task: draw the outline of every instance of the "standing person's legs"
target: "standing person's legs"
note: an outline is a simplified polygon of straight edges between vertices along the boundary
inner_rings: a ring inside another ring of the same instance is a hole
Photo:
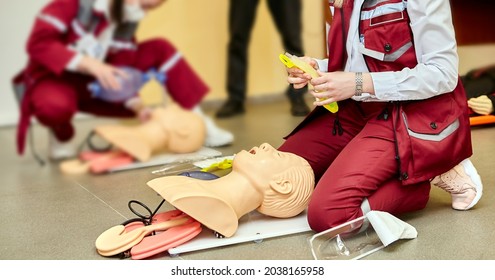
[[[217,117],[224,118],[239,114],[244,112],[244,104],[246,96],[247,84],[248,56],[248,50],[251,33],[256,15],[256,11],[259,0],[230,0],[229,15],[229,31],[230,37],[228,46],[227,67],[227,87],[228,99],[219,110],[216,114]]]
[[[302,9],[303,5],[301,0],[268,0],[268,6],[277,28],[282,38],[282,42],[285,49],[292,54],[298,56],[302,56],[304,55],[302,35]]]
[[[302,56],[304,55],[302,35],[302,0],[268,0],[268,6],[273,18],[278,31],[281,36],[283,45],[286,51],[297,56]],[[304,116],[308,114],[310,110],[304,100],[304,95],[307,91],[307,87],[300,89],[296,89],[290,84],[286,92],[286,93],[291,103],[291,113],[295,116]]]

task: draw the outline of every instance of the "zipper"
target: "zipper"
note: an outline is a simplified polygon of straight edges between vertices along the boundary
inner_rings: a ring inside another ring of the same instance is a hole
[[[398,174],[398,178],[400,181],[407,180],[408,176],[407,172],[402,172],[401,160],[399,154],[399,147],[397,137],[396,126],[397,124],[400,120],[400,114],[401,116],[400,109],[400,102],[393,102],[396,108],[396,112],[395,121],[391,122],[393,123],[394,145],[395,151],[395,158],[397,162]]]

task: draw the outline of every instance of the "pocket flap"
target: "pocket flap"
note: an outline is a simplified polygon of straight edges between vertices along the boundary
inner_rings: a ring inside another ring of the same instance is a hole
[[[459,117],[463,110],[456,110],[457,104],[453,97],[453,93],[448,93],[425,100],[421,102],[411,102],[403,105],[402,116],[408,129],[412,134],[410,135],[420,138],[419,134],[428,135],[441,135],[448,136],[448,130],[455,130],[459,125]]]

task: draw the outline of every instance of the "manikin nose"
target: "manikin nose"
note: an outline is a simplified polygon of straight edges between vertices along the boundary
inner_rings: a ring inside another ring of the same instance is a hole
[[[266,143],[262,143],[264,144],[260,145],[260,148],[265,151],[268,151],[273,149],[274,148],[270,145]]]

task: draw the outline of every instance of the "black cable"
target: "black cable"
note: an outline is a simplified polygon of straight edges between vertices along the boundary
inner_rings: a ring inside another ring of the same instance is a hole
[[[100,148],[93,144],[93,142],[91,141],[96,134],[97,133],[93,130],[92,130],[81,144],[78,149],[78,153],[80,154],[81,153],[86,143],[91,151],[100,152],[106,152],[111,150],[112,148],[112,144],[108,144],[108,146],[101,148]]]
[[[164,198],[152,213],[151,209],[148,206],[141,202],[136,200],[131,200],[128,202],[128,206],[132,213],[133,212],[137,217],[138,218],[133,218],[123,222],[121,225],[127,225],[134,222],[140,222],[144,224],[145,226],[150,225],[151,225],[153,217],[154,217],[165,201],[165,199]],[[149,215],[144,215],[140,213],[131,205],[136,204],[140,206],[145,209],[148,214]]]

